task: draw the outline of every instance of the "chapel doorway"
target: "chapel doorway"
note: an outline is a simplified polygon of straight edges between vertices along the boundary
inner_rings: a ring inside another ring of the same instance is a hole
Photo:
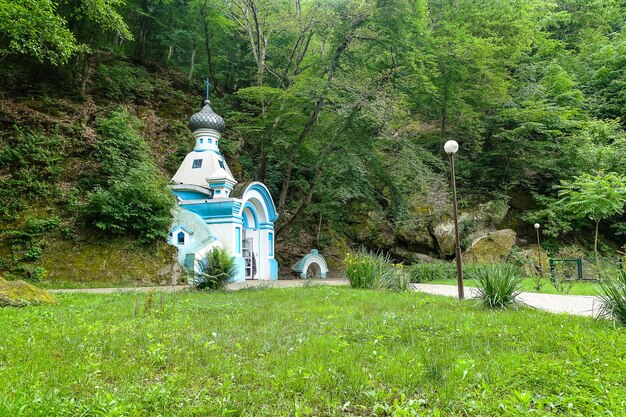
[[[255,279],[256,271],[256,259],[253,250],[253,238],[244,238],[242,241],[242,257],[244,258],[245,278],[247,280],[251,280]]]

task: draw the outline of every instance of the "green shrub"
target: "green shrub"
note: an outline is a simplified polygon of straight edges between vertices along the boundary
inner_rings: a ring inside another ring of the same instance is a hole
[[[411,265],[409,268],[410,283],[419,283],[430,282],[438,280],[456,279],[456,266],[454,263],[444,262],[434,262],[430,263],[419,263]]]
[[[57,184],[63,170],[61,149],[63,145],[63,139],[55,134],[43,134],[20,129],[14,126],[13,134],[1,139],[0,154],[0,220],[14,220],[17,213],[28,207],[28,202],[41,201],[49,201],[58,195],[59,189]]]
[[[486,264],[473,269],[469,275],[475,280],[478,291],[478,298],[482,299],[483,303],[490,308],[502,308],[514,302],[520,292],[522,279],[519,269],[507,264]]]
[[[229,281],[235,277],[237,270],[234,257],[231,256],[226,248],[222,248],[216,247],[211,251],[201,260],[196,263],[196,271],[191,272],[189,281],[196,289],[203,290],[203,289],[216,290],[223,289]]]
[[[626,270],[619,270],[611,274],[606,274],[603,281],[600,284],[600,292],[599,296],[602,304],[599,316],[615,320],[624,325],[626,325]]]
[[[150,158],[150,150],[138,131],[141,122],[124,111],[111,112],[110,117],[98,120],[98,132],[101,137],[94,156],[101,165],[99,179],[93,182],[99,184],[87,197],[87,204],[84,211],[85,220],[99,229],[113,235],[131,235],[143,241],[150,241],[164,237],[171,218],[170,211],[174,204],[171,193],[167,190],[165,179],[160,176],[156,167]]]
[[[367,251],[366,249],[360,249],[359,251],[347,254],[345,261],[346,267],[345,274],[352,288],[384,289],[403,290],[407,290],[408,280],[408,276],[404,269],[403,265],[398,265],[392,264],[388,255],[384,255],[380,253]]]

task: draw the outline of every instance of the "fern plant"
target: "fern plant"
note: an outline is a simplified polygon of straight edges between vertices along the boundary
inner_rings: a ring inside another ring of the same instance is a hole
[[[217,290],[224,289],[227,283],[231,280],[235,278],[237,272],[237,268],[234,257],[231,256],[226,248],[217,247],[207,253],[205,257],[196,263],[196,270],[190,274],[189,282],[197,289],[202,290],[206,289],[213,290]]]

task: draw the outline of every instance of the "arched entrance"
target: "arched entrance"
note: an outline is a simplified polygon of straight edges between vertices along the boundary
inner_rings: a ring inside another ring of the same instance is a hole
[[[261,224],[266,221],[267,217],[260,202],[254,199],[250,199],[244,203],[242,212],[243,226],[242,243],[241,241],[242,253],[244,260],[244,274],[246,280],[255,280],[260,278],[262,272],[263,242],[261,236]]]

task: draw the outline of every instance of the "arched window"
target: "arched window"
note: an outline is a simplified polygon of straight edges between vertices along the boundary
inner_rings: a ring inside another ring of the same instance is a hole
[[[185,244],[185,233],[181,231],[182,232],[179,232],[177,236],[177,240],[178,244],[183,245]]]

